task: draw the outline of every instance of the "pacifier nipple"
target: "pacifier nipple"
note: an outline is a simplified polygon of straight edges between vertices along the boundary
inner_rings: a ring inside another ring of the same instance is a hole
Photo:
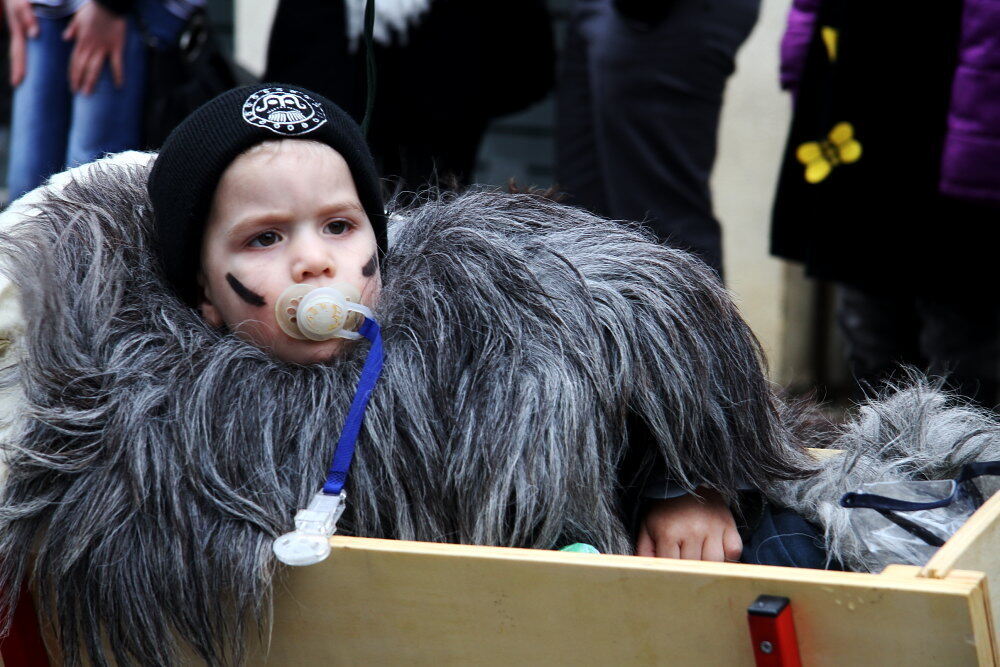
[[[338,337],[354,339],[359,335],[350,329],[359,326],[365,316],[371,316],[371,311],[360,303],[360,291],[350,283],[338,283],[327,287],[317,287],[306,284],[295,284],[286,289],[279,297],[275,305],[275,315],[280,328],[291,337],[301,340],[323,341]]]

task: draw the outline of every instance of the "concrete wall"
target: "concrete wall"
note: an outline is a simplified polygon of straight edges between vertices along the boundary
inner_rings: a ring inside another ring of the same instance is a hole
[[[758,24],[738,55],[737,70],[727,88],[720,129],[719,152],[712,180],[715,208],[724,228],[724,254],[728,284],[745,317],[762,343],[769,358],[773,377],[783,384],[796,380],[807,370],[809,355],[801,334],[809,321],[807,303],[809,291],[800,275],[781,261],[768,255],[770,214],[790,116],[790,99],[778,86],[779,44],[791,0],[763,0]]]
[[[237,62],[256,76],[261,76],[265,65],[269,32],[279,0],[234,0],[234,20],[235,24],[234,47],[234,55]]]

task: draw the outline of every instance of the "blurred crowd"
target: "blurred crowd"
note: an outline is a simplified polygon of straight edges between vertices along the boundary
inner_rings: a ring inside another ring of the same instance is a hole
[[[264,80],[303,86],[328,96],[361,122],[368,115],[368,138],[389,192],[405,199],[427,187],[463,188],[472,182],[479,148],[491,121],[528,108],[555,93],[555,187],[567,201],[614,219],[643,221],[659,240],[694,252],[723,278],[721,230],[709,190],[723,97],[738,51],[757,22],[760,0],[572,0],[563,34],[555,34],[551,9],[544,0],[376,0],[370,48],[365,47],[365,0],[280,0],[270,32]],[[1000,385],[1000,301],[992,282],[1000,200],[1000,14],[989,0],[948,0],[918,11],[860,0],[793,0],[782,44],[780,80],[794,109],[774,202],[771,243],[772,254],[803,264],[809,276],[837,285],[836,315],[859,398],[900,377],[902,364],[946,376],[953,389],[983,406],[994,407]],[[16,198],[58,171],[122,149],[157,148],[172,126],[202,101],[246,78],[221,52],[206,18],[205,0],[2,0],[11,98],[7,177],[8,201]]]

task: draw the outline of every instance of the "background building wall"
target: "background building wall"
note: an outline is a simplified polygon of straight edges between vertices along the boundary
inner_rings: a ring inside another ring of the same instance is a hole
[[[256,76],[261,76],[265,68],[269,32],[279,0],[233,0],[234,26],[234,57],[237,62]]]
[[[812,290],[801,274],[787,263],[769,256],[769,230],[771,210],[791,113],[790,95],[780,90],[778,81],[780,41],[791,0],[763,0],[757,25],[738,55],[736,72],[727,87],[720,126],[719,151],[712,179],[714,205],[724,231],[724,259],[728,285],[745,317],[762,343],[770,363],[772,377],[783,384],[800,384],[808,376],[812,359],[807,333],[813,319],[810,305]]]

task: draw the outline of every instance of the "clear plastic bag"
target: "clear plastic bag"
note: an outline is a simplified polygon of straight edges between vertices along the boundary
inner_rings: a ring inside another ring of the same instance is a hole
[[[949,539],[977,508],[972,495],[959,487],[954,501],[943,507],[913,511],[881,510],[857,506],[851,514],[851,527],[869,553],[873,571],[880,571],[888,564],[924,565],[943,543]],[[925,503],[951,496],[957,484],[954,480],[873,483],[862,485],[856,493],[882,496],[908,502]]]
[[[1000,460],[967,464],[956,479],[879,482],[864,484],[857,491],[843,495],[840,505],[851,509],[851,528],[869,553],[868,559],[873,571],[879,571],[889,564],[924,565],[983,503],[983,490],[995,491],[1000,473]]]

